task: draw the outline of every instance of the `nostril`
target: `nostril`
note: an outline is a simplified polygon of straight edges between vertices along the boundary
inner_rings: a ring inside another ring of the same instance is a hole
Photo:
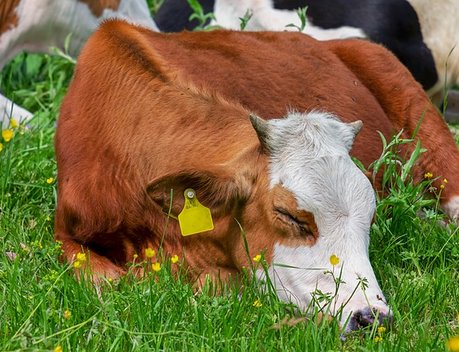
[[[392,319],[393,319],[391,314],[387,314],[380,311],[375,308],[366,307],[364,309],[356,311],[351,318],[349,324],[349,330],[356,330],[364,328],[373,325],[376,320],[378,325],[385,325],[390,326],[392,323]]]

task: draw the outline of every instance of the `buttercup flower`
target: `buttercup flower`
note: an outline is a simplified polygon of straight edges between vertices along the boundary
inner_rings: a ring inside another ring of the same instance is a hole
[[[76,255],[76,260],[80,262],[85,262],[86,260],[86,255],[85,253],[81,253],[81,252]]]
[[[0,143],[0,153],[3,149],[3,145],[4,144]]]
[[[429,172],[427,172],[424,174],[424,178],[427,179],[431,179],[433,176],[433,174]]]
[[[459,352],[459,335],[457,336],[456,336],[449,338],[446,344],[448,351],[453,352]]]
[[[63,350],[61,346],[59,345],[54,348],[54,352],[63,352]]]
[[[74,261],[73,266],[73,267],[77,269],[80,268],[81,268],[82,265],[80,261],[76,260],[78,261]]]
[[[18,127],[19,125],[16,119],[15,120],[14,118],[10,120],[10,126],[14,129]]]
[[[379,326],[377,330],[379,332],[377,333],[381,335],[385,333],[386,329],[384,326]]]
[[[449,183],[448,182],[448,181],[445,177],[442,182],[445,184]]]
[[[331,265],[334,266],[338,265],[339,263],[339,258],[334,254],[332,255],[331,255],[329,260]]]
[[[171,258],[171,262],[174,264],[178,262],[179,258],[178,255],[173,255]]]
[[[49,178],[45,181],[49,184],[52,184],[54,182],[54,178],[52,177]]]
[[[154,263],[152,265],[152,270],[156,272],[159,272],[161,269],[161,264],[158,262]]]
[[[136,260],[138,258],[138,254],[136,252],[133,256],[133,260]]]
[[[153,248],[148,248],[146,249],[145,250],[145,255],[147,258],[151,258],[156,254],[155,250],[151,249]]]
[[[377,343],[381,342],[383,338],[381,336],[377,336],[375,337],[374,338],[374,342]]]
[[[257,254],[256,256],[252,258],[254,262],[258,262],[256,263],[260,262],[261,258],[262,258],[261,255],[262,254]]]
[[[63,314],[64,319],[68,320],[69,318],[70,320],[72,313],[71,315],[71,311],[67,310],[65,310]]]
[[[3,138],[5,142],[9,142],[14,137],[14,133],[11,129],[7,129],[2,131],[2,138]]]
[[[253,307],[259,308],[262,307],[262,303],[257,299],[256,299],[253,304]]]

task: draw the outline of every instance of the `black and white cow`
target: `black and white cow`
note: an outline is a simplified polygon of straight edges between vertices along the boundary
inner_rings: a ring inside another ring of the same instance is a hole
[[[307,6],[308,22],[303,32],[321,40],[355,37],[367,38],[388,48],[404,63],[427,92],[435,103],[440,104],[446,88],[450,88],[459,82],[459,48],[454,48],[459,42],[459,0],[443,0],[439,1],[423,0],[253,0],[200,0],[205,12],[214,12],[216,24],[226,28],[240,29],[240,20],[248,10],[253,14],[246,27],[247,30],[297,30],[293,27],[285,27],[290,24],[299,25],[300,21],[296,12],[298,8]],[[154,19],[161,31],[172,32],[194,28],[198,22],[187,20],[193,12],[184,0],[166,0]]]

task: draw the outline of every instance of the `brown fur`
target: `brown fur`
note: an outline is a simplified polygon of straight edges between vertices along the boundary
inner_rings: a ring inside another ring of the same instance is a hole
[[[107,9],[117,10],[120,4],[121,0],[77,0],[80,2],[87,4],[94,16],[98,17],[102,16],[104,10]]]
[[[145,248],[163,246],[165,253],[182,255],[196,277],[204,273],[225,278],[249,264],[251,256],[263,251],[269,263],[275,242],[294,245],[314,245],[318,235],[312,214],[298,212],[295,200],[280,187],[269,189],[268,160],[249,121],[249,110],[265,118],[282,117],[289,108],[304,111],[316,109],[335,113],[345,121],[364,120],[364,127],[351,151],[367,165],[380,156],[381,144],[377,130],[388,136],[404,127],[406,137],[411,135],[421,115],[426,113],[418,136],[427,150],[416,170],[418,177],[426,170],[449,180],[444,200],[459,193],[458,151],[446,127],[422,90],[403,66],[386,49],[363,41],[342,41],[320,42],[298,33],[248,33],[220,31],[205,33],[157,34],[116,20],[104,24],[90,40],[80,56],[74,79],[62,107],[56,138],[56,151],[58,167],[58,200],[56,214],[56,239],[63,241],[65,254],[69,262],[81,248],[92,250],[92,268],[96,275],[104,274],[114,276],[121,274],[134,253],[142,254]],[[183,207],[183,190],[189,187],[195,188],[199,201],[212,210],[215,229],[206,233],[185,237],[180,236],[177,222],[165,216],[170,206],[176,216]],[[306,226],[301,232],[274,211],[274,207],[285,209]],[[250,248],[247,254],[239,225],[243,227]]]
[[[12,28],[17,26],[18,20],[15,10],[19,4],[21,0],[0,0],[0,35],[8,31]]]

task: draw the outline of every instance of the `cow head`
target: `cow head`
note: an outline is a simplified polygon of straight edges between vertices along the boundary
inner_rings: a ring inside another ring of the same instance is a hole
[[[252,115],[251,121],[269,158],[268,167],[268,197],[258,196],[268,201],[266,205],[257,205],[258,210],[264,208],[270,229],[260,223],[254,224],[257,218],[255,209],[248,210],[253,218],[247,220],[255,235],[262,237],[263,230],[275,239],[266,254],[270,277],[281,299],[295,303],[302,309],[307,309],[316,304],[327,309],[333,314],[341,312],[341,320],[343,324],[348,321],[347,330],[371,324],[376,319],[381,321],[390,314],[369,261],[369,232],[375,209],[374,191],[369,181],[351,160],[349,153],[355,137],[363,124],[359,121],[346,124],[329,114],[312,112],[307,114],[291,113],[285,118],[266,121]],[[321,292],[330,295],[330,303],[317,301]],[[339,258],[339,264],[335,261],[329,259],[333,255]],[[264,280],[265,272],[260,270],[259,277]],[[338,277],[341,282],[337,284]]]
[[[253,116],[249,117],[257,135],[245,127],[234,138],[246,141],[238,146],[239,150],[221,148],[203,158],[199,157],[212,170],[184,171],[155,180],[148,189],[155,201],[161,204],[165,213],[170,203],[173,212],[179,212],[184,202],[179,196],[171,202],[169,192],[171,188],[180,196],[185,188],[194,187],[200,201],[211,209],[214,217],[215,230],[208,233],[182,238],[180,245],[190,266],[208,272],[217,271],[220,277],[225,270],[233,273],[247,265],[247,261],[259,252],[264,252],[270,278],[281,300],[292,302],[304,310],[325,303],[316,301],[318,291],[334,296],[324,310],[332,314],[340,314],[342,323],[350,330],[369,325],[376,319],[381,321],[390,314],[370,264],[368,252],[370,228],[375,209],[374,191],[368,179],[355,165],[349,155],[355,137],[363,124],[359,121],[347,124],[327,113],[311,112],[306,114],[290,112],[286,118],[266,120]],[[238,224],[242,226],[248,245],[248,254]],[[333,254],[339,258],[339,264],[332,265],[329,259]],[[264,269],[256,273],[261,280],[266,280]],[[243,133],[250,133],[252,137],[248,144]],[[215,158],[232,160],[226,163],[216,162]],[[230,138],[222,133],[218,140]],[[172,243],[170,238],[163,243]]]

